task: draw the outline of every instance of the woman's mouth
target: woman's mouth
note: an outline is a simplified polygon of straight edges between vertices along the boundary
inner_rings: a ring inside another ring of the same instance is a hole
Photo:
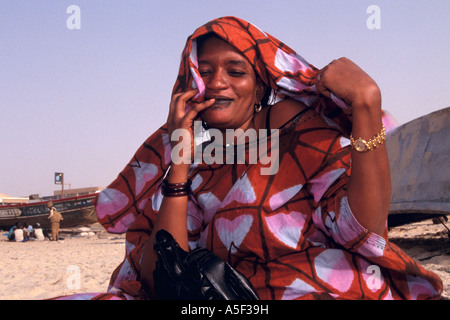
[[[233,100],[229,98],[225,97],[211,97],[215,99],[215,103],[210,107],[214,109],[219,108],[224,108],[229,106]]]

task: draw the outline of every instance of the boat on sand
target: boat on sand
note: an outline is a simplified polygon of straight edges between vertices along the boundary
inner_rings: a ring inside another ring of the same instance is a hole
[[[391,201],[389,217],[389,225],[394,226],[422,220],[445,216],[450,214],[450,107],[449,107],[413,120],[392,130],[387,134],[386,143],[391,173]]]
[[[53,202],[53,206],[62,214],[64,220],[62,220],[60,226],[63,228],[72,227],[82,225],[88,225],[97,222],[97,215],[95,209],[95,201],[98,195],[99,194],[91,194],[86,195],[56,200],[50,200]],[[0,206],[0,228],[7,229],[13,226],[18,222],[27,223],[33,225],[39,223],[44,228],[50,228],[51,224],[48,218],[50,212],[47,204],[51,201],[42,201],[31,203]]]

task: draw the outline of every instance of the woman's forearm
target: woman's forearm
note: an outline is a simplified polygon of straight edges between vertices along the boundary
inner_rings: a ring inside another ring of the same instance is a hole
[[[178,155],[180,158],[189,161],[181,161],[181,164],[172,164],[170,170],[166,179],[169,184],[182,183],[187,183],[190,165],[185,163],[191,163],[193,154],[195,154],[194,129],[194,121],[198,116],[200,112],[213,105],[215,99],[211,99],[198,103],[194,103],[190,100],[198,93],[197,89],[187,91],[174,94],[171,99],[167,123],[168,131],[171,137],[175,130],[184,129],[188,135],[184,135],[182,141],[183,145],[179,145],[182,154]],[[182,249],[188,251],[187,216],[187,211],[188,195],[171,197],[164,196],[157,217],[155,224],[150,237],[144,246],[141,265],[141,280],[149,294],[153,296],[153,272],[155,268],[157,257],[153,247],[156,233],[160,230],[164,229],[171,233]],[[185,148],[192,150],[190,154],[184,154]],[[172,147],[181,142],[172,142]],[[191,139],[185,139],[189,134]],[[185,107],[189,105],[188,109]]]
[[[150,295],[154,295],[153,288],[153,272],[155,268],[157,257],[156,253],[153,247],[157,231],[164,229],[171,233],[174,238],[179,244],[182,249],[188,251],[187,218],[187,208],[188,196],[179,196],[177,197],[164,197],[161,204],[153,230],[149,239],[144,246],[141,265],[141,279],[147,291]],[[172,166],[168,175],[167,179],[169,183],[179,183],[186,182],[188,178],[189,165],[180,164]]]
[[[353,149],[352,152],[352,165],[350,181],[348,187],[348,198],[350,207],[355,217],[362,226],[375,233],[382,235],[385,229],[390,203],[390,194],[391,190],[390,179],[390,172],[385,143],[376,148],[365,152],[359,152]],[[372,138],[380,132],[382,128],[381,103],[381,98],[376,95],[364,101],[358,102],[360,105],[353,105],[353,121],[352,134],[355,139],[361,138],[367,141]]]

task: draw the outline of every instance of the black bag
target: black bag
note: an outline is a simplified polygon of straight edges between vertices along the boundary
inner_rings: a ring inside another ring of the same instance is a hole
[[[156,295],[158,299],[169,300],[259,300],[258,296],[256,292],[249,281],[240,273],[207,249],[198,248],[190,252],[187,252],[180,248],[178,244],[169,232],[165,230],[159,230],[156,235],[154,247],[158,257],[153,277]]]

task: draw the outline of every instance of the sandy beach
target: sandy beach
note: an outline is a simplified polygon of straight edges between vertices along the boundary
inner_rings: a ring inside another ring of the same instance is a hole
[[[110,276],[114,269],[122,262],[125,252],[125,235],[108,234],[98,223],[87,227],[91,231],[86,231],[86,227],[66,229],[62,229],[60,235],[65,239],[60,241],[30,241],[17,243],[7,241],[2,232],[2,238],[0,244],[0,272],[2,281],[0,283],[0,300],[36,300],[52,298],[58,296],[86,292],[106,292]]]
[[[21,243],[8,242],[3,235],[0,241],[0,275],[2,280],[0,284],[0,300],[37,300],[51,298],[57,296],[86,292],[105,292],[112,272],[123,259],[125,250],[124,235],[109,234],[98,224],[93,224],[86,229],[73,228],[69,230],[63,229],[61,235],[65,239],[61,241],[29,241]],[[450,299],[450,239],[444,226],[440,224],[434,224],[431,219],[390,229],[390,239],[428,269],[437,273],[442,279],[444,283],[444,293],[441,299]]]
[[[390,240],[401,248],[410,256],[427,269],[434,272],[442,278],[444,289],[441,299],[446,300],[450,300],[450,236],[449,232],[443,224],[435,224],[431,219],[392,228],[389,235]],[[445,225],[450,229],[450,219]]]

